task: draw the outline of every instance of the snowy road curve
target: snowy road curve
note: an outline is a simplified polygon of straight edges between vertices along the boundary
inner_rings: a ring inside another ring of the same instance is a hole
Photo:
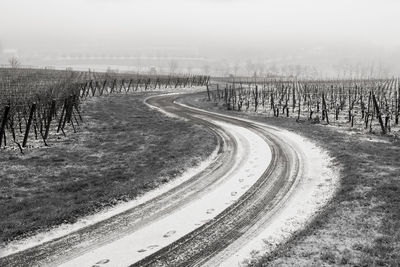
[[[170,115],[193,121],[211,129],[218,138],[219,150],[212,163],[195,175],[167,191],[121,213],[68,234],[7,256],[0,259],[0,266],[25,266],[28,261],[30,266],[196,266],[204,265],[213,266],[237,266],[256,248],[267,253],[281,242],[285,241],[291,233],[303,227],[308,221],[331,197],[337,182],[337,175],[329,170],[329,157],[310,142],[293,133],[281,129],[250,121],[213,113],[189,107],[175,102],[179,95],[162,95],[146,99],[148,104]]]

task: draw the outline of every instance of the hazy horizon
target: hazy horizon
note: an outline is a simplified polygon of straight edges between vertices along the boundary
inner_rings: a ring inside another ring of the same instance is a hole
[[[209,65],[212,72],[231,73],[235,65],[239,66],[239,72],[250,73],[250,64],[257,65],[259,69],[274,66],[299,65],[319,68],[323,72],[331,72],[344,66],[364,66],[368,69],[372,66],[384,68],[387,75],[399,75],[400,45],[400,18],[397,13],[400,9],[400,2],[393,0],[378,1],[374,0],[365,1],[357,0],[322,1],[312,0],[301,1],[291,0],[278,1],[246,0],[174,0],[170,1],[154,0],[85,0],[81,1],[49,0],[30,1],[26,0],[0,0],[0,58],[0,63],[5,65],[10,54],[18,56],[23,64],[52,65],[76,65],[86,59],[89,64],[113,65],[115,60],[109,57],[120,57],[118,65],[137,66],[143,64],[143,68],[158,64],[162,68],[167,68],[166,58],[186,58],[178,64],[182,71],[195,68],[199,70]],[[158,61],[139,61],[132,58],[144,58],[149,56],[157,57]],[[103,58],[96,61],[93,57]]]

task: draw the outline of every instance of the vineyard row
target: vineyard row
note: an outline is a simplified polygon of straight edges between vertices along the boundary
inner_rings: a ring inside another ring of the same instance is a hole
[[[306,119],[315,123],[320,123],[340,125],[345,125],[373,130],[377,126],[384,135],[399,126],[400,102],[400,90],[398,78],[389,80],[325,81],[287,81],[271,80],[260,83],[242,82],[220,83],[210,84],[207,88],[208,100],[223,104],[227,110],[248,111],[254,111],[276,117],[294,117],[297,121]]]
[[[209,76],[151,76],[115,73],[99,73],[47,70],[7,69],[0,69],[0,146],[6,147],[10,143],[17,146],[22,153],[28,142],[30,133],[33,132],[36,140],[41,139],[46,147],[49,135],[61,133],[65,136],[65,127],[69,124],[76,133],[76,125],[83,122],[80,107],[82,101],[89,97],[112,94],[154,90],[164,90],[170,88],[201,86],[207,84],[209,80]]]

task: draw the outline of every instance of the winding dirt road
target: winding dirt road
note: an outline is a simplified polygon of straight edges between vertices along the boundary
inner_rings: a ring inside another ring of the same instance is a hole
[[[193,121],[211,129],[218,138],[219,144],[219,151],[213,163],[190,179],[168,191],[146,202],[110,218],[67,235],[16,253],[0,258],[0,266],[37,266],[179,266],[222,265],[232,259],[233,255],[266,229],[280,212],[287,207],[294,192],[302,190],[299,185],[304,178],[304,169],[307,165],[305,153],[276,128],[188,107],[174,102],[180,95],[162,95],[146,99],[148,104],[172,115]]]

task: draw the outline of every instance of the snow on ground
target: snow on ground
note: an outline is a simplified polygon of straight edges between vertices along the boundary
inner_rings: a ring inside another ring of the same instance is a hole
[[[226,123],[214,121],[214,123],[220,126],[233,135],[237,141],[238,151],[234,165],[213,188],[207,189],[210,191],[198,199],[196,199],[180,209],[173,212],[169,215],[147,225],[133,233],[113,242],[89,252],[60,266],[79,266],[95,264],[97,262],[106,261],[112,266],[126,266],[140,260],[175,241],[199,227],[215,217],[244,194],[258,179],[263,173],[268,166],[271,160],[271,152],[269,146],[259,135],[245,128]]]
[[[239,266],[253,255],[269,253],[275,249],[277,245],[288,240],[293,233],[305,227],[312,217],[332,198],[339,183],[339,171],[330,165],[331,159],[326,152],[316,146],[310,141],[294,133],[285,130],[275,129],[279,134],[299,151],[301,151],[303,159],[302,163],[304,167],[303,172],[303,179],[299,180],[295,188],[292,189],[292,193],[284,205],[279,208],[261,232],[238,251],[225,260],[221,266]]]
[[[232,253],[232,249],[238,246],[234,242],[227,248],[207,263],[206,266],[240,266],[245,265],[246,261],[256,255],[261,255],[271,252],[280,244],[289,239],[292,234],[304,228],[317,212],[323,208],[334,195],[339,185],[339,169],[335,168],[331,165],[332,159],[325,151],[318,147],[311,141],[295,133],[276,127],[268,126],[265,124],[252,121],[227,115],[220,115],[223,116],[251,122],[279,136],[295,149],[300,155],[303,174],[303,178],[298,181],[283,206],[276,207],[276,211],[267,224],[263,226],[263,230],[250,240],[245,240],[246,244],[239,249]],[[235,242],[241,243],[245,241],[240,239]]]

